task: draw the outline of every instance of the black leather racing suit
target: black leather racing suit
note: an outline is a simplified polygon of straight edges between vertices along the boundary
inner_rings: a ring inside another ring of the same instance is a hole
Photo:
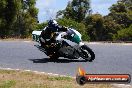
[[[40,42],[42,47],[44,47],[44,45],[49,44],[53,41],[53,38],[51,37],[53,37],[52,34],[52,33],[57,32],[63,32],[67,30],[67,28],[62,26],[50,27],[48,26],[44,28],[41,33],[40,38]]]

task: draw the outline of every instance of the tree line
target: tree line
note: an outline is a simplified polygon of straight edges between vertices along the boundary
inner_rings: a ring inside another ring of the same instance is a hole
[[[25,38],[29,36],[30,36],[31,32],[36,29],[37,23],[37,18],[38,10],[35,6],[36,2],[36,0],[1,0],[0,3],[0,38],[7,38],[14,37]]]
[[[100,14],[99,13],[93,14],[90,5],[90,0],[71,0],[73,1],[69,1],[65,9],[57,12],[56,19],[60,25],[61,25],[74,28],[78,30],[82,35],[83,40],[92,41],[131,41],[132,39],[132,0],[119,0],[109,8],[110,13],[107,15],[103,16]],[[47,22],[39,23],[37,23],[37,20],[38,10],[35,6],[36,2],[36,0],[1,0],[0,3],[1,7],[0,8],[0,38],[4,38],[14,36],[18,36],[24,38],[30,36],[33,30],[42,30],[47,24]]]
[[[96,41],[132,41],[132,0],[118,0],[117,3],[112,5],[109,9],[110,13],[108,15],[104,16],[103,16],[100,14],[99,13],[93,14],[91,9],[90,6],[90,0],[71,0],[73,1],[69,1],[66,8],[57,12],[56,19],[58,20],[59,24],[70,27],[77,29],[83,36],[83,40]],[[42,28],[46,25],[46,22],[39,24],[39,28],[41,29]]]

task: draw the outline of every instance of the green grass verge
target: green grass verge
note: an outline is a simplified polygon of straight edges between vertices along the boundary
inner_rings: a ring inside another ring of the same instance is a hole
[[[69,77],[53,76],[45,74],[37,74],[33,72],[16,71],[15,71],[16,70],[0,70],[0,88],[116,88],[109,84],[86,84],[82,86],[78,85],[76,82],[76,80],[70,77]]]

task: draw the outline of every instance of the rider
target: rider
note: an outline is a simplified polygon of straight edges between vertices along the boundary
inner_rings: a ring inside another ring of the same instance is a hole
[[[76,44],[81,44],[81,34],[77,31],[73,29],[62,26],[59,26],[57,22],[55,20],[51,20],[48,22],[48,26],[43,29],[40,36],[40,42],[42,47],[48,40],[52,41],[53,40],[57,41],[56,40],[60,41],[62,38],[62,37],[66,36],[67,38],[68,39],[73,42],[78,43]],[[55,32],[61,32],[54,40],[52,34],[53,33]]]
[[[53,37],[53,33],[57,32],[61,32],[62,30],[62,32],[67,31],[67,28],[63,26],[58,25],[57,21],[53,20],[49,20],[48,22],[48,26],[43,29],[40,36],[40,40],[41,46],[46,45],[44,44],[48,42],[48,43],[53,40],[51,40]]]

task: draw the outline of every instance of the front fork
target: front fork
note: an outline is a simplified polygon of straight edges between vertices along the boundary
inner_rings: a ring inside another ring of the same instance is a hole
[[[84,54],[85,52],[82,47],[86,44],[82,43],[84,42],[80,42],[79,45],[79,50],[78,50],[80,57],[84,58]]]

